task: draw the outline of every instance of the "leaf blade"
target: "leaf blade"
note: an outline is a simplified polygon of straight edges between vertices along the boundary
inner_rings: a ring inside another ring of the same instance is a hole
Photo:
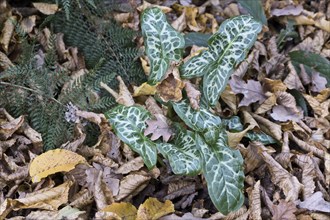
[[[149,112],[141,107],[133,106],[128,107],[120,105],[109,111],[105,114],[118,137],[125,143],[134,151],[138,153],[143,159],[147,167],[150,169],[156,165],[157,159],[157,149],[156,144],[143,135],[143,131],[146,127],[146,121],[151,118]]]
[[[181,57],[182,49],[185,43],[183,36],[179,33],[167,22],[166,17],[163,13],[160,8],[147,8],[143,13],[141,19],[141,28],[143,37],[144,37],[146,53],[151,63],[151,69],[149,77],[149,84],[155,84],[163,79],[167,70],[169,66],[170,61],[179,61]]]

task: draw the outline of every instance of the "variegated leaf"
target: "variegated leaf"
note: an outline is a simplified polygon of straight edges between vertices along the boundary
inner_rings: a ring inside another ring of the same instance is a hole
[[[134,151],[138,153],[143,158],[144,162],[149,169],[155,166],[157,159],[157,148],[156,144],[142,134],[146,126],[146,120],[150,119],[150,113],[142,107],[132,106],[128,107],[120,105],[108,111],[105,115],[107,117],[117,136],[125,143]]]
[[[234,150],[228,147],[226,133],[222,130],[219,136],[219,138],[215,145],[208,145],[201,135],[196,134],[196,142],[203,159],[203,173],[207,183],[209,195],[217,209],[223,214],[227,214],[232,211],[238,210],[242,205],[244,201],[244,197],[243,193],[244,185],[243,158],[238,150]]]
[[[243,131],[244,129],[244,127],[242,123],[241,122],[240,118],[238,116],[234,116],[228,119],[222,119],[222,123],[231,131]]]
[[[182,120],[191,128],[196,131],[198,131],[202,132],[211,127],[215,126],[219,126],[221,123],[221,118],[213,114],[207,109],[202,106],[201,106],[199,110],[194,110],[190,105],[188,100],[183,100],[179,102],[173,103],[173,107],[175,111]]]
[[[256,40],[257,34],[261,31],[262,25],[258,22],[248,15],[242,15],[225,21],[221,25],[217,33],[214,34],[209,40],[209,46],[208,50],[204,51],[200,54],[192,58],[187,62],[181,66],[180,70],[182,78],[191,78],[201,76],[203,75],[203,97],[207,100],[210,105],[215,105],[218,99],[220,94],[224,89],[231,74],[238,63],[245,59],[247,53]]]
[[[195,140],[194,133],[190,131],[180,131],[176,138],[176,140],[174,145],[167,143],[160,143],[157,145],[158,149],[163,155],[165,157],[169,160],[170,165],[173,171],[173,173],[183,175],[194,175],[198,174],[201,170],[202,166],[200,157],[199,152],[197,148]]]
[[[164,78],[166,72],[169,67],[170,61],[180,61],[182,54],[182,50],[185,44],[183,36],[179,33],[167,22],[166,17],[163,13],[160,8],[148,8],[143,12],[141,20],[141,28],[144,39],[146,53],[151,63],[151,68],[149,76],[149,83],[154,84],[160,81]]]
[[[268,144],[274,144],[278,142],[272,137],[268,135],[263,132],[248,131],[245,136],[251,140],[252,141],[258,141],[265,145]]]

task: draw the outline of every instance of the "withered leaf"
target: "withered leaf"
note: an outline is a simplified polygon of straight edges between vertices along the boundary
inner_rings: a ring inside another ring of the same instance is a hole
[[[322,76],[320,76],[320,73],[316,72],[312,72],[311,81],[312,81],[311,90],[311,91],[315,92],[319,92],[326,88],[327,82],[326,78]]]
[[[316,192],[311,196],[304,201],[299,203],[298,205],[300,208],[304,208],[313,211],[318,211],[323,212],[330,213],[330,202],[324,200],[322,193],[323,192],[317,191],[319,192]]]
[[[297,122],[299,122],[303,117],[303,111],[304,110],[300,109],[300,112],[297,113],[290,111],[290,109],[282,105],[277,105],[272,108],[272,113],[270,114],[272,118],[278,121],[280,121],[284,122],[290,120]],[[299,106],[298,108],[300,108]]]
[[[303,6],[301,5],[289,5],[283,8],[279,9],[276,9],[278,8],[272,10],[272,12],[271,12],[273,16],[279,16],[292,15],[296,16],[302,13],[303,9]]]
[[[150,119],[145,122],[149,125],[148,126],[144,131],[144,135],[147,135],[152,134],[151,139],[152,140],[156,140],[161,137],[162,137],[165,142],[167,142],[170,138],[172,136],[173,132],[167,122],[167,118],[164,115],[160,114],[155,114],[156,120],[154,120]]]
[[[184,86],[184,84],[180,77],[178,68],[173,66],[168,70],[169,73],[167,77],[156,87],[157,89],[157,93],[164,102],[167,102],[171,100],[176,102],[181,100],[182,98],[182,90]]]
[[[294,220],[296,219],[296,215],[293,213],[297,211],[297,210],[296,206],[294,202],[287,202],[283,200],[280,200],[278,205],[272,205],[270,211],[271,211],[273,216],[272,219],[275,220]]]
[[[120,219],[131,220],[135,220],[136,218],[137,210],[135,206],[129,203],[122,202],[120,203],[112,203],[112,204],[105,207],[100,211],[105,212],[111,212],[116,214]]]
[[[260,181],[261,180],[257,181],[253,187],[248,191],[250,208],[250,213],[249,215],[251,219],[258,220],[262,220],[261,215],[261,207],[260,190]]]
[[[161,217],[174,212],[174,206],[171,201],[167,200],[163,203],[159,201],[155,198],[148,198],[143,204],[139,206],[137,214],[137,220],[143,220],[147,219],[154,220],[158,219]]]
[[[194,87],[196,86],[192,84],[189,80],[186,80],[184,81],[185,85],[185,89],[187,93],[187,96],[190,102],[191,107],[196,110],[199,109],[199,103],[201,95],[201,92]]]
[[[244,97],[241,101],[239,105],[240,106],[248,106],[252,103],[259,101],[260,103],[264,101],[267,98],[265,94],[259,81],[249,80],[246,84],[243,80],[236,76],[232,76],[231,81],[230,79],[229,83],[233,92],[237,94],[239,93],[244,95]]]

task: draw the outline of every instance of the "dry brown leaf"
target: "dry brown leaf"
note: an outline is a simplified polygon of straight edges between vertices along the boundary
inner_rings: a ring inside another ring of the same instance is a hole
[[[185,88],[190,104],[193,109],[197,110],[199,109],[199,105],[201,94],[201,92],[197,89],[196,88],[194,84],[193,84],[188,80],[184,80]]]
[[[123,219],[119,217],[116,213],[110,212],[99,211],[95,213],[95,219],[110,220],[121,220]]]
[[[324,162],[325,170],[326,184],[330,185],[330,154],[326,152],[325,151]]]
[[[239,104],[239,108],[241,106],[248,106],[252,103],[259,101],[260,103],[264,101],[267,97],[265,95],[261,85],[259,81],[249,80],[246,84],[243,80],[236,76],[232,76],[231,80],[229,81],[229,85],[230,85],[233,92],[237,94],[240,93],[244,95],[244,97]]]
[[[247,128],[242,131],[238,132],[232,132],[226,131],[228,138],[228,145],[233,148],[236,148],[237,144],[239,144],[242,139],[250,129],[251,130],[256,126],[254,125],[249,125]]]
[[[315,114],[319,116],[320,117],[324,118],[328,116],[329,114],[330,99],[325,101],[321,103],[314,97],[307,94],[303,94],[304,97],[312,108]]]
[[[151,68],[149,64],[148,66],[148,59],[147,57],[143,58],[145,57],[140,57],[141,64],[145,74],[148,76],[150,72],[150,68]]]
[[[96,204],[98,210],[100,210],[104,208],[108,205],[113,203],[114,201],[113,196],[111,191],[104,182],[102,176],[103,176],[103,172],[101,171],[99,171],[96,179],[94,185],[94,191],[93,191]]]
[[[182,13],[176,20],[174,20],[171,25],[175,30],[178,30],[176,31],[181,32],[186,29],[187,25],[186,18],[186,13],[184,9]]]
[[[160,218],[161,217],[174,212],[174,206],[171,201],[167,200],[166,199],[165,203],[160,202],[155,198],[148,198],[143,204],[139,206],[137,213],[137,220],[147,220],[145,219],[152,220],[156,220]]]
[[[319,75],[321,74],[317,72],[312,72],[312,74],[311,78],[312,84],[310,90],[314,92],[319,92],[325,89],[326,89],[327,81],[325,77]]]
[[[232,3],[230,4],[225,8],[223,12],[226,17],[232,17],[240,15],[239,9],[237,4],[236,3]]]
[[[253,118],[256,120],[259,125],[260,129],[277,140],[281,142],[282,140],[282,133],[281,126],[277,124],[272,122],[267,119],[260,116],[252,113]]]
[[[233,75],[240,77],[238,78],[243,78],[245,74],[249,67],[249,66],[255,58],[255,57],[259,55],[259,53],[257,49],[254,49],[244,61],[242,61],[238,68],[234,71]]]
[[[249,218],[255,220],[262,220],[261,213],[261,208],[260,189],[260,180],[258,180],[252,188],[248,191],[249,199]]]
[[[34,2],[36,3],[32,3],[35,8],[42,13],[46,15],[50,15],[55,14],[58,10],[58,5],[56,4],[42,3],[38,3]]]
[[[248,173],[254,170],[259,167],[264,163],[262,157],[257,153],[258,149],[256,143],[257,142],[250,142],[248,147],[246,148],[245,149],[244,145],[239,145],[240,152],[241,152],[244,158],[244,164],[245,172]]]
[[[161,107],[159,107],[155,99],[151,96],[149,96],[145,102],[145,105],[147,109],[150,113],[154,115],[157,114],[163,114],[163,111]]]
[[[113,203],[110,205],[105,207],[100,211],[103,212],[110,212],[114,213],[121,219],[130,220],[134,220],[136,219],[137,211],[136,207],[129,203],[122,202],[120,203]]]
[[[32,31],[33,29],[36,24],[36,20],[37,16],[35,15],[31,15],[33,16],[30,16],[26,18],[24,18],[21,22],[21,28],[27,33],[33,32]]]
[[[152,95],[156,94],[156,87],[158,84],[151,86],[153,85],[150,85],[146,82],[142,84],[138,87],[133,86],[135,87],[133,88],[134,90],[133,97],[134,97],[145,95]]]
[[[316,176],[316,172],[315,165],[312,158],[308,155],[295,155],[295,159],[294,160],[302,170],[302,176],[301,178],[303,186],[304,184],[303,193],[303,198],[305,199],[311,196],[314,192],[315,188],[315,184],[314,179]]]
[[[31,163],[29,168],[29,172],[33,182],[39,182],[41,179],[58,172],[66,172],[74,169],[76,165],[82,163],[86,163],[85,158],[74,152],[62,149],[57,149],[53,150],[50,150],[36,157]]]
[[[182,90],[184,86],[184,84],[180,77],[178,68],[176,67],[171,67],[168,72],[169,73],[167,77],[156,87],[157,91],[157,93],[164,102],[172,101],[176,102],[181,100],[182,98]]]
[[[282,189],[285,196],[286,196],[285,201],[289,202],[290,201],[295,201],[298,199],[300,191],[303,189],[303,185],[299,182],[297,178],[291,174],[285,169],[271,156],[267,153],[267,148],[266,148],[260,143],[259,142],[256,146],[258,147],[258,152],[259,154],[263,159],[266,163],[267,166],[270,171],[272,178],[272,182],[277,185]]]
[[[120,184],[119,194],[115,197],[115,200],[118,201],[124,199],[124,198],[129,196],[133,196],[137,194],[144,189],[147,185],[151,177],[145,175],[141,173],[136,173],[132,174],[128,174],[130,175],[124,177],[121,181]]]
[[[324,200],[322,193],[319,191],[317,192],[316,192],[311,196],[302,202],[299,202],[298,206],[300,207],[298,208],[303,208],[307,209],[311,211],[317,211],[321,212],[330,213],[330,202]]]
[[[0,51],[0,69],[5,70],[13,66],[13,64],[9,58],[8,59],[7,55]]]
[[[330,88],[327,88],[321,91],[320,92],[315,98],[317,101],[321,103],[326,101],[330,96]]]
[[[271,13],[274,16],[282,16],[291,15],[296,16],[301,14],[303,10],[303,6],[301,5],[289,5],[283,8],[279,9],[276,9],[278,8],[272,10]]]
[[[237,106],[238,108],[239,101],[237,97],[233,91],[231,89],[229,85],[227,85],[225,89],[221,94],[220,96],[221,98],[228,106],[234,113],[236,115],[238,111]]]
[[[6,140],[10,137],[23,125],[24,121],[24,117],[22,116],[21,116],[17,118],[8,122],[7,121],[3,122],[0,121],[0,140]]]
[[[15,16],[12,16],[8,17],[4,24],[0,38],[0,44],[5,52],[6,53],[8,53],[9,45],[11,38],[14,32],[15,26],[16,20],[17,22],[17,17]]]
[[[172,200],[178,197],[186,195],[189,195],[195,192],[196,190],[196,185],[194,182],[182,180],[180,181],[170,182],[168,186],[167,193],[167,195],[163,198],[165,199]]]
[[[116,170],[115,169],[115,173],[120,174],[127,174],[133,171],[136,171],[140,169],[144,166],[144,163],[142,157],[139,156],[132,160],[125,163]]]
[[[265,95],[268,97],[257,109],[255,112],[257,114],[263,114],[267,112],[272,109],[272,108],[276,103],[276,98],[275,94],[267,92]]]
[[[143,0],[143,2],[138,8],[137,6],[137,10],[141,12],[148,8],[155,7],[156,7],[162,10],[164,12],[162,13],[167,13],[172,11],[172,8],[164,6],[161,6],[157,4],[152,4],[148,2],[145,0]]]
[[[267,78],[266,77],[263,81],[264,85],[263,86],[266,90],[271,92],[274,93],[279,92],[283,92],[287,90],[287,86],[280,80],[274,80]]]
[[[301,92],[305,92],[305,89],[296,71],[291,62],[290,60],[288,63],[288,67],[290,71],[288,75],[283,82],[284,82],[286,86],[290,89],[295,89]]]
[[[135,104],[133,98],[124,82],[120,76],[117,76],[117,79],[119,83],[119,93],[116,92],[107,85],[101,81],[100,86],[103,88],[108,92],[115,98],[117,103],[120,104],[127,106],[131,106]]]
[[[35,147],[40,147],[42,144],[42,135],[38,132],[29,126],[27,122],[26,122],[21,126],[21,130],[22,128],[24,134],[31,142]]]
[[[212,215],[209,219],[212,220],[216,220],[220,219],[227,220],[247,220],[249,213],[249,212],[244,204],[241,208],[236,211],[231,212],[226,216],[219,212]]]
[[[296,215],[294,214],[297,210],[295,203],[291,201],[292,202],[283,201],[285,200],[280,200],[278,205],[272,205],[270,211],[271,211],[273,216],[272,219],[273,220],[294,220],[296,219]]]
[[[288,132],[289,134],[289,138],[295,142],[299,147],[307,152],[311,152],[317,156],[321,158],[324,158],[325,156],[325,152],[310,144],[306,142],[301,140],[292,134],[292,132]]]
[[[153,135],[149,138],[153,141],[159,139],[161,136],[163,139],[163,141],[167,142],[173,134],[173,132],[171,128],[168,123],[168,119],[162,114],[156,114],[154,115],[156,119],[157,120],[148,119],[146,122],[148,126],[145,130],[144,133],[145,136],[151,134]]]
[[[82,190],[81,191],[74,195],[74,197],[71,201],[70,206],[72,206],[79,209],[80,208],[86,207],[88,205],[94,202],[94,200],[93,193],[87,189],[86,188]]]
[[[73,183],[74,182],[68,181],[60,185],[53,188],[47,189],[49,188],[39,190],[32,193],[28,194],[23,198],[15,200],[18,202],[14,209],[15,210],[23,209],[28,208],[36,208],[48,210],[57,210],[59,206],[67,202],[68,200],[68,196],[69,190]]]
[[[303,117],[303,111],[302,109],[297,113],[290,111],[290,109],[285,106],[281,105],[277,105],[272,108],[272,112],[270,115],[272,118],[278,121],[285,122],[289,120],[296,121],[294,122],[299,122]]]

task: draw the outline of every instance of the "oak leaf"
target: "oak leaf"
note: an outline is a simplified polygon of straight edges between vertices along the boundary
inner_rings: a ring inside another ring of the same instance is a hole
[[[264,101],[267,98],[265,94],[259,81],[249,80],[246,84],[243,80],[236,76],[232,76],[232,78],[229,82],[230,85],[233,92],[237,94],[239,93],[244,95],[244,97],[239,104],[239,108],[241,106],[248,106],[252,103],[259,101],[260,103]]]
[[[155,114],[156,120],[147,120],[146,122],[148,125],[144,132],[144,135],[148,136],[146,135],[152,134],[151,138],[149,139],[153,140],[156,140],[162,136],[163,140],[166,142],[169,140],[173,133],[167,122],[167,118],[164,115],[160,114]]]

